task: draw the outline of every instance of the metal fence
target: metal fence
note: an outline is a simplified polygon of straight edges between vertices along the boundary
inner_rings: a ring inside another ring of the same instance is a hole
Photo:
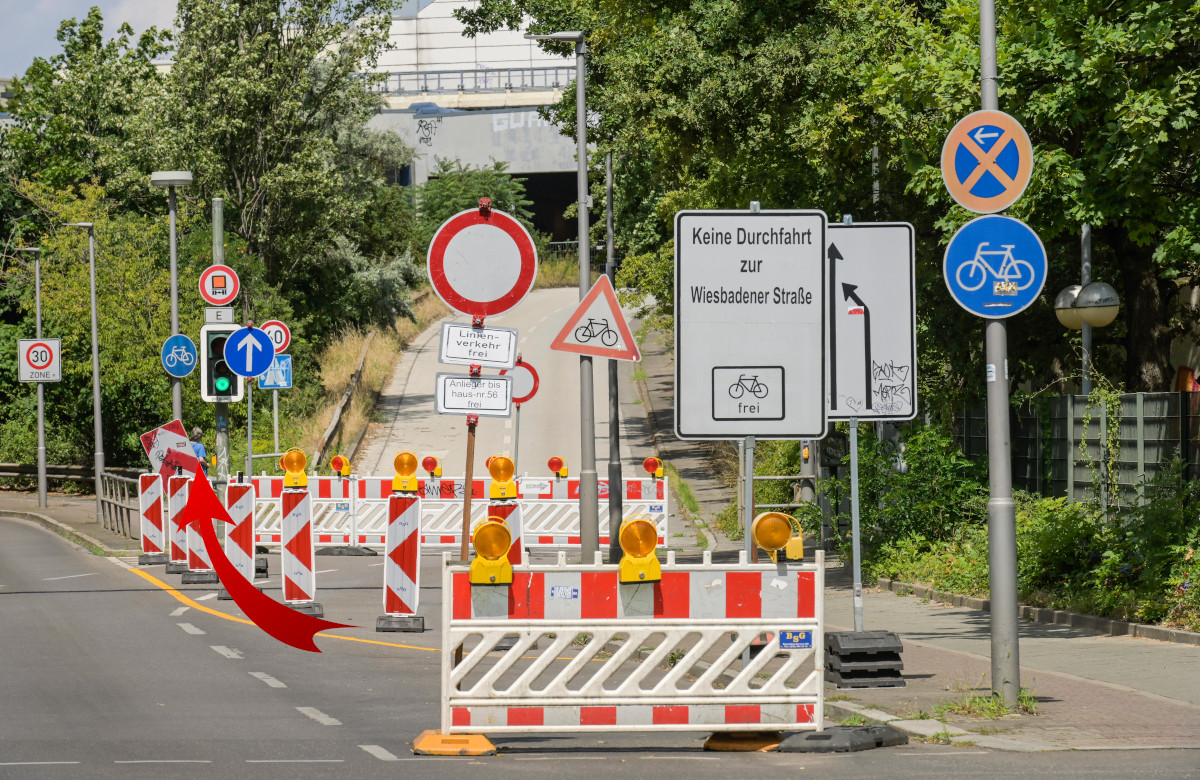
[[[387,73],[376,89],[379,93],[391,95],[436,94],[467,92],[528,91],[562,89],[571,83],[575,74],[574,67],[551,66],[512,68],[433,71],[398,73]]]
[[[140,509],[138,505],[138,479],[121,476],[106,471],[101,474],[101,493],[99,500],[101,515],[99,521],[105,529],[132,539],[140,539]]]
[[[1200,477],[1200,393],[1168,392],[1123,394],[1111,410],[1103,404],[1090,404],[1088,396],[1063,396],[1014,408],[1011,417],[1013,486],[1032,492],[1077,501],[1098,498],[1107,505],[1140,503],[1144,500],[1138,486],[1164,473],[1173,457],[1179,456],[1185,464],[1184,477],[1191,480]],[[986,412],[984,408],[964,409],[960,429],[960,443],[967,457],[986,458]]]

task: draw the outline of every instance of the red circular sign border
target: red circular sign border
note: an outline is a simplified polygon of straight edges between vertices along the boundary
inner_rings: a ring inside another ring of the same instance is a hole
[[[41,341],[37,341],[27,349],[25,357],[27,363],[34,371],[45,371],[54,361],[54,350],[49,344]],[[49,361],[45,364],[41,366],[35,365],[31,357],[32,351],[38,347],[42,347],[46,349],[50,356]]]
[[[487,218],[483,217],[477,209],[470,209],[459,213],[448,219],[438,230],[431,243],[427,258],[427,271],[434,290],[445,303],[456,311],[473,316],[494,316],[508,311],[520,303],[532,288],[537,273],[537,255],[531,236],[519,222],[504,212],[492,210]],[[504,231],[517,245],[521,260],[521,269],[514,287],[503,295],[490,301],[472,301],[462,296],[446,282],[443,263],[445,251],[452,238],[464,229],[475,225],[489,225]]]
[[[290,346],[291,338],[290,328],[281,321],[272,319],[265,322],[258,326],[262,330],[266,331],[268,326],[277,325],[286,333],[286,339],[284,343],[275,349],[275,354],[278,355],[284,352]]]
[[[234,269],[225,264],[209,265],[199,276],[198,286],[201,297],[207,302],[215,306],[224,306],[232,302],[237,296],[240,291],[240,278]],[[209,296],[205,288],[204,283],[207,277],[218,270],[227,272],[233,279],[234,283],[232,293],[225,297],[218,299]]]
[[[525,368],[530,372],[533,378],[533,386],[530,392],[526,395],[519,398],[514,397],[512,400],[513,404],[519,406],[531,400],[536,394],[540,386],[540,378],[535,368],[529,363],[525,361],[520,361],[515,365],[513,369],[502,369],[499,375],[504,375],[519,368]]]

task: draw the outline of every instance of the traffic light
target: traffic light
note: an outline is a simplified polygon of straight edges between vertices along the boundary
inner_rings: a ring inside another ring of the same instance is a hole
[[[216,325],[210,324],[201,327],[200,352],[200,375],[202,400],[209,402],[239,402],[243,400],[245,390],[243,378],[232,371],[226,362],[224,354],[226,342],[230,334],[239,329],[237,325]]]

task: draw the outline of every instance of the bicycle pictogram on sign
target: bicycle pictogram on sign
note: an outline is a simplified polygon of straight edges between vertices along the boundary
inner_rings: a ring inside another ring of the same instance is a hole
[[[948,135],[942,149],[941,166],[944,183],[956,202],[971,211],[986,214],[1003,210],[1016,201],[1028,185],[1033,165],[1033,155],[1029,137],[1018,121],[1004,112],[986,110],[972,113],[958,122]]]
[[[956,272],[956,278],[960,287],[967,291],[979,290],[989,279],[1002,284],[1012,283],[1011,288],[1002,286],[995,289],[999,295],[1010,289],[1013,293],[1025,289],[1034,283],[1035,273],[1033,266],[1025,260],[1014,258],[1013,251],[1015,244],[1004,244],[1000,250],[988,250],[989,242],[984,241],[978,245],[973,259],[959,266]],[[1000,261],[999,268],[995,267],[989,262],[988,257],[997,257]]]
[[[731,385],[728,390],[729,396],[734,399],[740,399],[747,391],[759,399],[765,398],[768,394],[768,386],[757,380],[759,375],[748,376],[743,374],[739,376],[738,381]]]
[[[599,338],[602,344],[607,347],[614,347],[618,340],[618,333],[609,324],[608,320],[588,318],[586,325],[579,326],[574,332],[575,340],[582,344],[586,344],[595,338]]]

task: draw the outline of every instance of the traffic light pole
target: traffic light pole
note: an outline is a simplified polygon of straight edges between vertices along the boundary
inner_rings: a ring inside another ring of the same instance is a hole
[[[230,476],[229,408],[227,403],[218,402],[214,404],[216,425],[215,437],[216,473],[219,486],[228,485]],[[224,265],[223,198],[214,198],[212,202],[212,265]],[[247,470],[248,475],[253,473]]]

